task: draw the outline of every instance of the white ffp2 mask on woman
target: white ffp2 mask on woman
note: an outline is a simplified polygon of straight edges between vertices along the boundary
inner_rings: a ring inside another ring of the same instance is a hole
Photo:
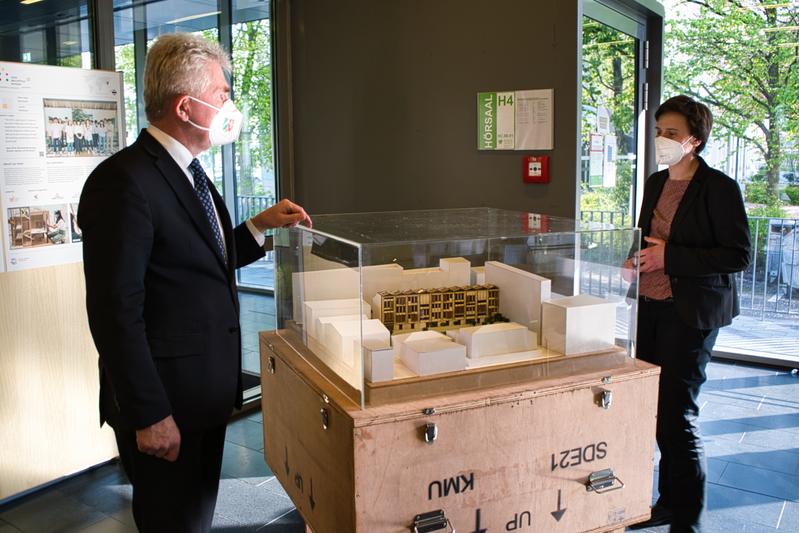
[[[677,164],[682,159],[685,154],[685,144],[689,142],[693,137],[690,137],[681,143],[677,141],[660,136],[655,138],[656,160],[657,164],[671,166]]]

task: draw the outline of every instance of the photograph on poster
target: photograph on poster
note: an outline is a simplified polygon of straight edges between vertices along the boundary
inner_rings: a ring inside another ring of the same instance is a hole
[[[46,157],[108,156],[119,150],[117,115],[117,102],[90,101],[44,98],[43,101],[46,149]]]
[[[67,233],[68,225],[66,215],[68,213],[66,205],[56,204],[58,205],[17,207],[7,209],[9,234],[9,246],[11,250],[22,248],[51,246],[69,243],[69,237]]]
[[[78,203],[70,203],[69,206],[70,226],[71,232],[71,242],[74,243],[82,242],[82,232],[80,228],[77,223]]]

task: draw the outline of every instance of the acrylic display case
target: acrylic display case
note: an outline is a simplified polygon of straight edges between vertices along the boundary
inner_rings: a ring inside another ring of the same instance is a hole
[[[638,272],[635,266],[624,267],[625,260],[640,249],[640,230],[490,208],[471,208],[329,215],[315,216],[313,228],[297,227],[275,232],[278,335],[311,365],[361,408],[419,397],[428,393],[459,392],[567,373],[574,358],[634,358]]]

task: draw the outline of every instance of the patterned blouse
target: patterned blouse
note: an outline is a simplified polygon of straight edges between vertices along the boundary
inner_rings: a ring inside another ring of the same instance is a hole
[[[672,221],[678,207],[691,180],[678,180],[668,179],[664,186],[653,214],[649,237],[661,239],[667,242],[669,238]],[[662,269],[655,271],[640,274],[640,282],[639,295],[658,300],[664,300],[672,297],[671,285],[669,276]]]

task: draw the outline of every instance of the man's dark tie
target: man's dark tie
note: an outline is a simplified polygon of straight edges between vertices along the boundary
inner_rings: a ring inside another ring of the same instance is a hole
[[[222,256],[227,263],[227,258],[224,243],[216,216],[212,198],[211,197],[208,186],[209,180],[199,161],[195,157],[189,166],[190,171],[193,177],[195,191],[202,205],[212,229],[217,245]]]

